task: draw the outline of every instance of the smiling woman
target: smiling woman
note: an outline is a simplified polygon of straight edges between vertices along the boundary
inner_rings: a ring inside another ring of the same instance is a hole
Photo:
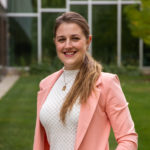
[[[57,55],[64,65],[64,67],[60,70],[47,77],[40,82],[40,91],[38,92],[37,113],[37,117],[33,150],[58,150],[62,149],[67,150],[109,150],[109,145],[108,141],[111,127],[112,127],[118,144],[116,150],[137,150],[137,135],[135,131],[133,122],[128,108],[128,104],[123,93],[117,76],[109,73],[104,73],[100,64],[94,60],[94,58],[89,55],[87,51],[91,41],[91,36],[89,32],[89,27],[86,20],[79,14],[74,12],[66,12],[56,19],[54,31],[54,40],[56,47]]]
[[[87,40],[82,31],[82,30],[79,25],[78,25],[74,23],[62,23],[58,28],[56,33],[55,42],[56,47],[57,51],[57,54],[60,60],[63,62],[65,69],[69,70],[74,69],[79,69],[82,63],[84,58],[85,58],[85,54],[88,49],[91,40],[91,36],[89,36],[89,40],[88,38]]]

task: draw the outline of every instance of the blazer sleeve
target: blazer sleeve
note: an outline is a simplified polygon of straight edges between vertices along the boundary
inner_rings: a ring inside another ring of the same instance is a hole
[[[106,112],[110,121],[116,140],[118,144],[116,150],[137,150],[137,134],[135,131],[134,124],[129,111],[128,104],[126,100],[122,90],[120,84],[118,77],[115,75],[113,75],[109,81],[108,88],[106,95],[107,95],[105,107],[106,107]]]

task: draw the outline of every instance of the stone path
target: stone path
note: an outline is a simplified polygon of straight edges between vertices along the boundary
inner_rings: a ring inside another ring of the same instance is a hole
[[[19,75],[9,75],[5,76],[2,80],[1,82],[0,80],[0,99],[3,97],[14,84],[19,78]]]

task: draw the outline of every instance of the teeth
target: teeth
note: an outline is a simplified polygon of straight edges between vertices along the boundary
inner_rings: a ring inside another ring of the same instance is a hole
[[[68,52],[65,54],[69,55],[73,55],[75,53],[73,52]]]

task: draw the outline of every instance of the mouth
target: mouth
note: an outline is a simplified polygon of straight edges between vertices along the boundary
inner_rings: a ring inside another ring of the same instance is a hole
[[[78,52],[76,51],[67,51],[69,52],[64,52],[64,55],[67,57],[75,56],[74,55]]]

